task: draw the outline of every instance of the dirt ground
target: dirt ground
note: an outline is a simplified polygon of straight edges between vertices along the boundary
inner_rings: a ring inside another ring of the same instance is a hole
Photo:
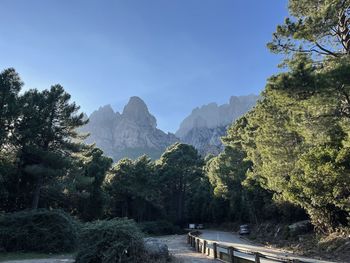
[[[22,260],[6,261],[2,263],[72,263],[75,261],[72,259],[57,259],[52,258],[48,259],[38,259]]]
[[[186,239],[186,235],[173,235],[171,236],[166,236],[157,238],[168,245],[169,251],[171,255],[175,258],[175,263],[211,263],[215,261],[209,258],[204,255],[197,253],[187,244]],[[2,263],[73,263],[74,259],[67,258],[65,259],[49,258],[51,259],[38,259],[22,260],[6,261]]]

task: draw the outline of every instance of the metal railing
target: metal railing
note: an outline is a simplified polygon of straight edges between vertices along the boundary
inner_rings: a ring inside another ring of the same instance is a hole
[[[261,259],[265,259],[273,262],[290,263],[308,263],[308,262],[297,260],[299,259],[292,259],[285,257],[279,257],[271,255],[267,255],[259,252],[243,249],[238,248],[231,246],[224,245],[219,242],[207,240],[199,237],[200,232],[196,231],[188,233],[187,241],[197,252],[205,254],[223,262],[236,263],[260,263]],[[235,255],[235,252],[243,254],[243,256],[239,255]]]

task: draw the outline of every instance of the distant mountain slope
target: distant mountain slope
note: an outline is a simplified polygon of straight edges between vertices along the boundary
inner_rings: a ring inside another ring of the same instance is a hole
[[[111,156],[116,161],[124,157],[135,158],[145,154],[155,159],[159,157],[166,147],[178,141],[174,134],[169,133],[167,134],[157,128],[156,118],[150,114],[146,105],[143,100],[138,97],[131,97],[128,103],[124,108],[122,114],[113,111],[112,107],[108,105],[101,107],[90,115],[88,124],[81,129],[82,132],[89,132],[90,136],[86,140],[87,143],[96,143],[97,147],[101,148],[107,156]]]
[[[227,127],[235,120],[250,110],[256,103],[259,97],[256,95],[249,95],[247,96],[232,96],[228,104],[218,105],[215,103],[210,103],[199,108],[195,108],[189,116],[185,118],[177,132],[175,134],[184,142],[192,145],[196,147],[200,153],[204,156],[210,153],[217,155],[222,149],[222,145],[220,137],[225,135]]]

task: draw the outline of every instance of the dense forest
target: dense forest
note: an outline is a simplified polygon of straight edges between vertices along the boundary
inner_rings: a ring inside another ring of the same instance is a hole
[[[58,208],[83,221],[127,217],[138,222],[163,220],[182,226],[190,222],[212,223],[235,222],[294,221],[310,218],[316,230],[328,233],[350,226],[350,64],[349,1],[343,0],[331,1],[289,0],[290,16],[283,25],[279,25],[268,48],[273,52],[282,54],[281,72],[269,78],[260,99],[255,108],[232,124],[223,140],[226,149],[217,156],[201,157],[193,146],[177,143],[169,147],[157,161],[144,155],[135,160],[123,159],[115,163],[94,146],[81,143],[87,135],[77,133],[78,128],[86,123],[78,107],[61,85],[54,85],[49,89],[41,91],[33,89],[21,93],[23,83],[15,69],[6,69],[0,73],[0,211],[6,213],[39,208],[54,209]]]
[[[253,222],[283,216],[293,219],[293,215],[284,215],[272,200],[272,192],[261,187],[257,181],[247,179],[246,173],[252,166],[252,162],[245,159],[246,152],[242,149],[228,144],[224,152],[216,157],[207,156],[204,161],[193,146],[179,143],[172,145],[164,152],[159,160],[153,161],[145,155],[135,160],[123,159],[114,164],[110,158],[104,156],[102,151],[94,146],[80,143],[86,135],[77,133],[77,128],[84,124],[83,115],[79,112],[79,107],[70,101],[70,97],[59,84],[43,91],[30,90],[20,94],[22,83],[14,69],[6,69],[1,73],[2,101],[1,121],[4,128],[1,135],[1,211],[12,212],[28,209],[45,208],[49,209],[60,208],[84,221],[106,218],[123,217],[132,218],[139,222],[163,219],[182,226],[189,222],[208,222],[221,223],[227,221],[248,221]]]

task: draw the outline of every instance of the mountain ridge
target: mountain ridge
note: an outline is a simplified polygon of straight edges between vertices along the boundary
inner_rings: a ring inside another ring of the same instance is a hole
[[[179,141],[173,133],[166,133],[157,128],[157,120],[148,110],[146,103],[139,97],[133,95],[125,106],[122,113],[116,112],[112,109],[111,105],[107,105],[100,107],[90,115],[88,124],[81,128],[81,132],[87,132],[91,135],[84,141],[88,143],[94,143],[105,152],[106,155],[112,157],[115,161],[125,157],[134,159],[141,155],[146,154],[152,158],[156,159],[167,147],[176,142]]]
[[[228,103],[220,105],[216,103],[211,103],[197,107],[183,120],[175,134],[178,137],[184,142],[195,146],[199,153],[204,156],[208,154],[212,154],[216,155],[221,152],[223,146],[220,138],[226,134],[226,130],[228,126],[251,109],[256,103],[259,98],[259,96],[252,94],[248,95],[242,96],[231,96]]]
[[[228,103],[220,105],[216,103],[211,103],[194,108],[191,113],[182,121],[179,128],[175,134],[169,132],[167,133],[157,128],[157,119],[149,111],[146,103],[140,98],[136,96],[131,97],[121,113],[114,111],[110,103],[99,108],[90,114],[88,123],[80,129],[81,132],[90,133],[90,136],[84,141],[87,143],[94,143],[105,152],[106,155],[111,157],[116,161],[122,158],[128,157],[133,159],[145,154],[154,159],[158,159],[167,147],[176,142],[181,142],[193,145],[203,157],[209,154],[217,155],[222,151],[223,146],[220,138],[226,134],[226,129],[232,122],[252,108],[259,97],[255,95],[248,95],[246,96],[231,96]]]

